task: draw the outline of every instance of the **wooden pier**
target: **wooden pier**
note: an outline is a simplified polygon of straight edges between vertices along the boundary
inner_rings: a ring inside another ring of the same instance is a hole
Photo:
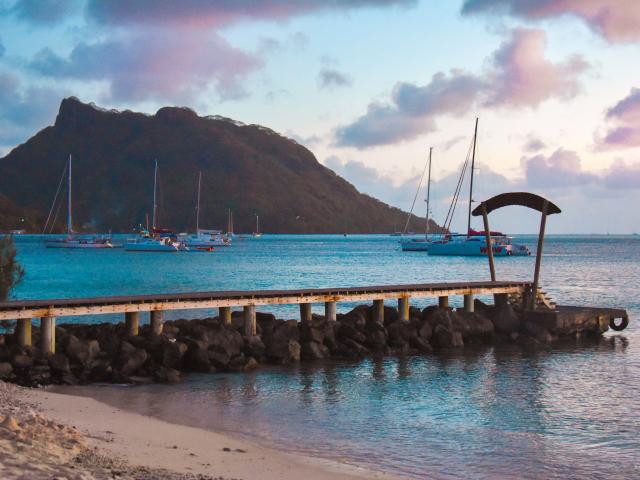
[[[475,295],[494,295],[505,299],[509,295],[525,296],[531,289],[531,282],[509,281],[486,281],[477,282],[434,283],[340,288],[279,290],[194,292],[185,293],[64,299],[14,301],[0,303],[0,320],[17,320],[17,341],[24,346],[31,345],[31,323],[33,318],[40,318],[42,351],[49,353],[55,352],[55,325],[58,317],[123,313],[127,332],[134,337],[139,332],[140,312],[150,312],[151,333],[157,335],[162,333],[164,311],[218,308],[224,323],[231,324],[231,307],[243,307],[245,335],[256,335],[256,306],[269,305],[300,304],[300,321],[307,322],[311,320],[311,303],[324,303],[327,321],[336,321],[336,302],[373,301],[375,315],[382,321],[384,301],[394,299],[398,301],[400,320],[409,321],[409,303],[411,298],[438,297],[440,306],[448,306],[450,296],[463,296],[465,311],[473,311]]]

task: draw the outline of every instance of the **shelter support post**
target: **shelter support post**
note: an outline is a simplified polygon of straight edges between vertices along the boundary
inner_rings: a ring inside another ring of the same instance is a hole
[[[373,305],[372,316],[373,321],[380,324],[384,324],[384,302],[381,298],[373,301]]]
[[[231,307],[219,307],[219,317],[221,321],[224,325],[231,325]]]
[[[493,251],[491,240],[491,234],[489,224],[487,211],[486,206],[483,201],[481,206],[485,233],[485,237],[487,246],[487,253],[488,257],[491,281],[496,281],[496,277],[494,260]]]
[[[439,308],[448,308],[449,306],[449,297],[447,296],[439,296],[438,299],[438,304]]]
[[[544,199],[542,210],[540,228],[536,256],[535,268],[530,301],[530,309],[535,309],[537,299],[537,295],[539,283],[539,278],[544,240],[548,207],[548,201]]]
[[[466,312],[473,313],[474,311],[474,298],[473,294],[465,294],[464,297],[464,311]]]
[[[40,321],[41,335],[41,349],[42,353],[47,354],[51,354],[55,353],[55,331],[56,317],[42,317]]]
[[[23,319],[17,319],[16,332],[17,341],[18,345],[23,347],[32,345],[32,322],[31,318],[27,318]]]
[[[299,305],[300,309],[300,319],[301,323],[305,323],[309,324],[311,322],[312,318],[311,303],[302,303]]]
[[[163,331],[164,313],[162,310],[155,310],[150,312],[150,329],[152,335],[161,335]]]

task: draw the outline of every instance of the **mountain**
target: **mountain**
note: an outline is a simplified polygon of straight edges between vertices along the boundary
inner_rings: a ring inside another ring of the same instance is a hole
[[[164,107],[154,115],[125,111],[105,110],[72,97],[63,99],[54,125],[45,128],[0,160],[0,194],[13,213],[7,209],[3,224],[27,215],[29,224],[42,225],[48,213],[69,155],[73,155],[73,212],[75,229],[91,231],[128,231],[145,222],[145,215],[151,213],[154,159],[159,163],[158,190],[158,226],[184,231],[194,228],[198,171],[202,171],[202,185],[200,226],[226,229],[228,208],[233,211],[235,232],[250,232],[254,230],[255,214],[259,214],[261,231],[278,233],[387,233],[403,228],[407,213],[359,192],[355,187],[321,164],[307,148],[265,127],[245,124],[221,117],[200,117],[188,108]],[[56,228],[62,231],[66,218],[65,182],[61,183]],[[411,225],[417,231],[424,231],[424,219],[413,217]],[[432,232],[439,227],[432,223]]]

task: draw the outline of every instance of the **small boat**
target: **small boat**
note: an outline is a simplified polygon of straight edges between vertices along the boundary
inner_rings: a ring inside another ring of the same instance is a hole
[[[176,238],[181,244],[194,251],[214,251],[214,247],[226,247],[231,245],[231,239],[223,235],[222,230],[202,229],[199,226],[201,187],[202,174],[199,171],[196,210],[196,231],[192,234],[181,234]]]
[[[468,154],[463,166],[444,225],[446,230],[450,229],[451,224],[464,180],[465,174],[470,161],[469,203],[466,234],[447,234],[440,240],[431,242],[428,249],[429,255],[450,256],[487,256],[491,247],[494,257],[509,256],[528,256],[532,252],[524,245],[511,243],[512,238],[500,232],[489,232],[490,247],[487,243],[487,236],[485,232],[474,231],[471,227],[471,214],[472,210],[476,147],[477,143],[478,119],[476,119],[472,145],[472,154],[470,159]]]
[[[26,234],[26,229],[13,229],[15,230],[10,230],[9,233],[11,235],[22,235]]]
[[[259,217],[256,213],[255,218],[256,216],[256,229],[253,233],[252,236],[255,238],[260,238],[261,236],[260,230],[259,227]]]
[[[158,164],[156,159],[155,163],[154,176],[153,205],[152,224],[151,234],[148,230],[142,230],[138,237],[127,240],[124,247],[126,251],[139,252],[168,252],[189,251],[188,247],[178,242],[174,233],[168,230],[156,228],[157,194],[157,176]]]
[[[72,219],[72,156],[69,155],[68,165],[64,168],[68,171],[68,204],[67,227],[67,237],[58,239],[49,239],[45,241],[46,248],[62,248],[85,249],[96,249],[113,248],[110,237],[105,236],[87,235],[77,236],[73,230]],[[45,233],[46,232],[57,198],[65,171],[63,170],[63,174],[44,228]]]
[[[426,217],[426,229],[424,238],[408,238],[400,240],[402,251],[428,251],[432,240],[429,236],[429,221],[430,207],[429,203],[430,197],[431,173],[432,155],[433,148],[430,148],[429,153],[428,163],[425,167],[426,170],[428,164],[428,175],[426,198],[425,200],[427,208]],[[421,187],[423,176],[424,178],[424,170],[418,186],[418,189],[414,198],[414,204]],[[413,209],[413,205],[407,221],[407,227],[413,210]]]

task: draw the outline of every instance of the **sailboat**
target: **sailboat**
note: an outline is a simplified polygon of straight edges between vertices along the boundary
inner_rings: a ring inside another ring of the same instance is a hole
[[[87,235],[79,236],[74,234],[72,222],[72,157],[70,154],[67,166],[68,172],[68,204],[67,227],[67,237],[62,239],[47,240],[46,245],[47,248],[69,248],[94,249],[113,248],[110,238],[106,237],[91,235]],[[46,223],[44,229],[46,231],[57,197],[59,191],[60,185],[59,186]],[[64,170],[63,175],[60,181],[61,184],[64,177]]]
[[[198,178],[197,200],[196,207],[196,230],[194,234],[182,234],[178,237],[181,242],[192,250],[197,251],[213,251],[214,247],[231,246],[231,238],[225,238],[220,230],[205,229],[201,229],[199,225],[200,208],[201,188],[202,173],[200,170]]]
[[[429,228],[430,202],[431,169],[432,161],[432,152],[433,148],[431,147],[429,151],[428,166],[428,174],[426,201],[427,210],[426,217],[426,223],[425,238],[409,238],[400,240],[401,247],[403,251],[428,251],[431,241]],[[420,182],[416,195],[416,197],[421,187],[421,182]],[[410,219],[411,212],[409,216]]]
[[[189,247],[181,247],[180,243],[176,242],[172,237],[169,231],[162,229],[156,228],[157,208],[157,178],[158,164],[155,160],[154,177],[153,202],[152,224],[151,233],[147,230],[143,230],[139,237],[128,239],[125,245],[125,251],[150,252],[176,252],[187,249]]]
[[[500,232],[489,232],[491,246],[487,245],[485,231],[476,231],[471,228],[471,214],[472,210],[476,148],[477,144],[478,118],[476,117],[472,148],[467,229],[467,234],[447,234],[443,239],[431,242],[428,251],[429,255],[468,256],[488,256],[488,248],[492,249],[494,256],[525,256],[530,255],[530,250],[524,245],[510,243],[512,238]],[[467,156],[446,218],[444,224],[446,230],[450,228],[451,223],[470,157]]]
[[[259,224],[259,217],[256,213],[255,215],[256,221],[256,229],[253,233],[252,236],[255,238],[260,238],[262,234],[260,233]]]

